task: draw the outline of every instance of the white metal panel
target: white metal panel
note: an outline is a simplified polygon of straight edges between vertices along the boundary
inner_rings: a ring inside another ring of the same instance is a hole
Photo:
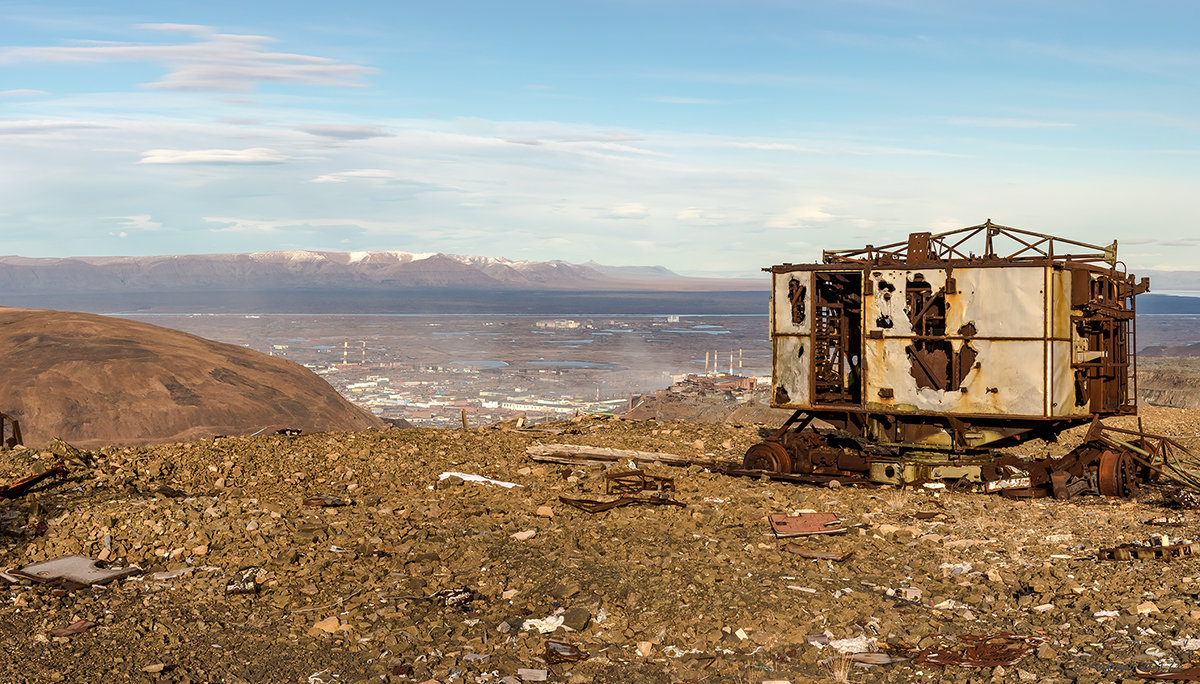
[[[918,387],[906,349],[911,341],[903,339],[867,339],[865,349],[866,385],[864,399],[871,408],[883,408],[904,412],[929,411],[951,413],[1034,416],[1042,416],[1045,389],[1043,384],[1044,344],[1041,340],[998,341],[975,339],[968,342],[977,352],[975,361],[979,368],[974,368],[964,377],[961,390],[947,391]],[[880,397],[879,389],[890,388],[893,396],[889,399]],[[956,351],[966,341],[955,341]]]
[[[813,299],[812,286],[812,273],[808,271],[796,271],[792,272],[773,274],[773,318],[772,322],[774,332],[780,334],[808,334],[811,330],[812,303]],[[793,281],[796,283],[795,288],[804,287],[805,315],[803,321],[797,324],[793,321],[790,295]]]
[[[977,337],[997,337],[1043,339],[1045,329],[1045,283],[1044,266],[1009,266],[994,268],[956,268],[953,272],[957,294],[947,296],[947,334],[953,334],[967,323],[974,323]]]
[[[812,363],[811,345],[807,336],[787,336],[781,335],[774,338],[773,345],[772,405],[796,408],[808,408],[811,400],[811,390],[810,383]],[[780,386],[786,390],[788,398],[787,403],[778,403]]]
[[[1050,337],[1060,339],[1069,339],[1072,333],[1071,314],[1072,273],[1064,269],[1058,270],[1047,268],[1050,285],[1050,295],[1048,305],[1049,320],[1046,325]]]
[[[1072,341],[1056,341],[1050,343],[1050,356],[1048,360],[1050,367],[1051,402],[1050,415],[1057,416],[1085,416],[1089,414],[1089,408],[1086,402],[1083,406],[1076,406],[1075,399],[1074,372],[1071,367],[1072,349]]]

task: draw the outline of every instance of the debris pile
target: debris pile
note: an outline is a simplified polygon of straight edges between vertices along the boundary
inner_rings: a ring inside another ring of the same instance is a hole
[[[223,438],[187,443],[75,453],[15,448],[0,458],[0,482],[14,482],[63,461],[69,471],[0,502],[0,649],[0,681],[614,682],[661,681],[820,682],[842,667],[849,681],[1121,681],[1145,673],[1183,673],[1200,652],[1200,557],[1103,559],[1102,550],[1146,542],[1157,518],[1179,523],[1155,552],[1196,536],[1194,513],[1170,507],[1155,484],[1135,498],[1013,499],[941,489],[802,485],[712,472],[701,463],[733,459],[762,438],[765,428],[585,418],[528,429],[400,430]],[[597,462],[542,463],[526,456],[528,446],[568,439],[580,446],[649,454]],[[1180,435],[1200,433],[1200,412],[1153,408],[1142,413],[1148,429]],[[607,502],[623,497],[669,500],[673,505],[625,505],[594,514],[563,503],[562,498]],[[1029,446],[1065,454],[1081,436],[1065,435],[1062,444]],[[675,454],[691,465],[657,463],[654,454]]]

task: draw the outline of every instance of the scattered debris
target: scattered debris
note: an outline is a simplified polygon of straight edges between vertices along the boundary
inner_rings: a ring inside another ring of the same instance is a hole
[[[606,473],[606,494],[634,494],[646,491],[656,491],[660,492],[675,491],[674,478],[655,476],[641,470],[634,470],[626,473]]]
[[[962,635],[957,637],[958,644],[952,644],[953,638],[946,635],[933,635],[947,643],[943,646],[924,649],[916,652],[912,657],[914,664],[956,665],[966,667],[992,668],[1013,665],[1035,652],[1046,640],[1040,637],[1015,635],[1005,632],[988,635]]]
[[[63,476],[69,472],[65,464],[60,461],[40,473],[15,481],[0,489],[0,499],[20,497],[26,493],[34,486],[47,478]]]
[[[431,598],[441,603],[447,607],[456,607],[468,603],[474,599],[474,593],[470,588],[464,587],[442,590],[434,593]]]
[[[1191,557],[1200,555],[1200,543],[1180,543],[1171,545],[1147,545],[1127,544],[1112,548],[1099,550],[1096,557],[1100,560],[1168,560]]]
[[[615,499],[607,501],[558,497],[561,502],[591,513],[603,512],[618,507],[635,504],[658,505],[672,505],[686,508],[686,504],[661,496],[638,497],[623,495]]]
[[[497,480],[477,475],[458,472],[449,471],[441,473],[438,477],[439,481],[449,479],[447,478],[456,477],[464,481],[494,484],[506,488],[511,488],[522,487],[522,485],[510,482]]]
[[[767,516],[776,538],[783,538],[821,534],[842,534],[848,530],[841,525],[841,520],[834,513],[801,513],[796,516],[789,516],[785,514],[772,514]]]
[[[57,637],[65,637],[81,633],[94,626],[96,623],[86,620],[80,619],[67,626],[55,628],[49,631],[49,635]]]
[[[544,657],[548,663],[553,664],[565,662],[575,662],[588,659],[588,654],[580,649],[576,646],[560,640],[550,639],[546,641]]]
[[[254,594],[258,593],[260,586],[257,580],[258,575],[261,571],[261,568],[254,566],[248,566],[237,571],[226,584],[225,591],[226,595],[248,594]]]
[[[564,624],[564,617],[560,614],[554,614],[541,619],[525,619],[521,626],[521,631],[529,631],[534,630],[544,634],[552,633]]]
[[[142,573],[141,567],[133,566],[110,566],[103,561],[79,555],[69,555],[55,559],[33,563],[14,570],[9,570],[9,575],[31,579],[36,582],[71,591],[94,585],[100,585]]]

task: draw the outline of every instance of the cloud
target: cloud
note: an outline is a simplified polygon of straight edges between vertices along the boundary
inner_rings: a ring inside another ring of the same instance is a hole
[[[359,169],[323,175],[313,179],[311,182],[316,183],[343,183],[351,179],[394,180],[398,178],[394,172],[382,169]]]
[[[293,127],[297,130],[316,136],[333,138],[345,140],[355,140],[384,137],[390,137],[394,135],[382,127],[370,125],[308,125]]]
[[[143,152],[139,164],[270,164],[283,162],[293,158],[268,148],[249,148],[241,150],[223,149],[189,150],[154,149]]]
[[[606,214],[608,218],[625,219],[641,219],[648,216],[648,211],[644,204],[639,202],[618,205],[614,207]]]
[[[348,87],[362,85],[361,79],[374,70],[364,66],[340,63],[332,59],[301,54],[265,51],[263,47],[275,39],[265,36],[216,33],[211,27],[185,24],[143,24],[138,28],[196,38],[195,42],[183,44],[97,43],[72,46],[25,46],[0,49],[0,65],[28,62],[89,63],[121,60],[162,64],[169,70],[160,80],[143,85],[148,88],[191,91],[223,91],[250,92],[263,83],[286,83]]]
[[[106,128],[108,126],[85,122],[57,121],[0,121],[0,135],[25,135],[50,134],[73,130]]]
[[[31,89],[14,89],[10,90],[0,91],[0,97],[33,97],[43,95],[48,95],[47,91]]]
[[[825,211],[819,205],[811,204],[793,208],[767,220],[765,225],[769,228],[784,228],[805,227],[813,223],[824,223],[838,217]]]
[[[119,220],[120,225],[130,229],[145,231],[156,231],[162,227],[161,222],[153,221],[151,215],[133,215],[135,216],[112,217]],[[119,236],[124,237],[128,234],[123,231]]]

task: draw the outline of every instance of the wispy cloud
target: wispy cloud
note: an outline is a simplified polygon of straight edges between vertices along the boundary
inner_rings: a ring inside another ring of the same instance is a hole
[[[304,125],[295,127],[295,129],[316,136],[347,140],[357,140],[392,136],[393,134],[382,127],[370,125]]]
[[[607,217],[619,219],[640,219],[645,218],[650,214],[644,204],[639,202],[618,205],[611,208],[606,214]]]
[[[156,231],[162,227],[162,223],[152,220],[152,215],[133,215],[135,216],[113,217],[119,221],[119,225],[129,229],[144,231]],[[121,236],[123,237],[128,234],[122,231]]]
[[[142,153],[140,164],[267,164],[280,163],[293,158],[272,149],[255,147],[240,150],[228,149],[185,150],[159,149],[148,150]]]
[[[343,183],[352,179],[385,180],[393,180],[397,179],[397,175],[392,171],[381,169],[357,169],[323,175],[313,179],[311,182],[316,183]]]
[[[32,89],[12,89],[10,90],[0,91],[0,97],[34,97],[48,94],[47,91]]]
[[[74,130],[107,128],[104,125],[86,122],[58,121],[0,121],[0,135],[28,135],[51,134]]]
[[[370,67],[341,63],[332,59],[300,54],[268,51],[263,48],[275,40],[267,36],[216,33],[211,27],[185,24],[144,24],[138,28],[192,37],[194,42],[182,44],[116,43],[92,43],[69,46],[25,46],[0,49],[0,65],[31,62],[87,63],[120,60],[164,64],[169,70],[160,80],[143,85],[148,88],[195,91],[228,91],[247,92],[264,83],[285,83],[336,86],[362,86],[362,78],[373,71]]]

